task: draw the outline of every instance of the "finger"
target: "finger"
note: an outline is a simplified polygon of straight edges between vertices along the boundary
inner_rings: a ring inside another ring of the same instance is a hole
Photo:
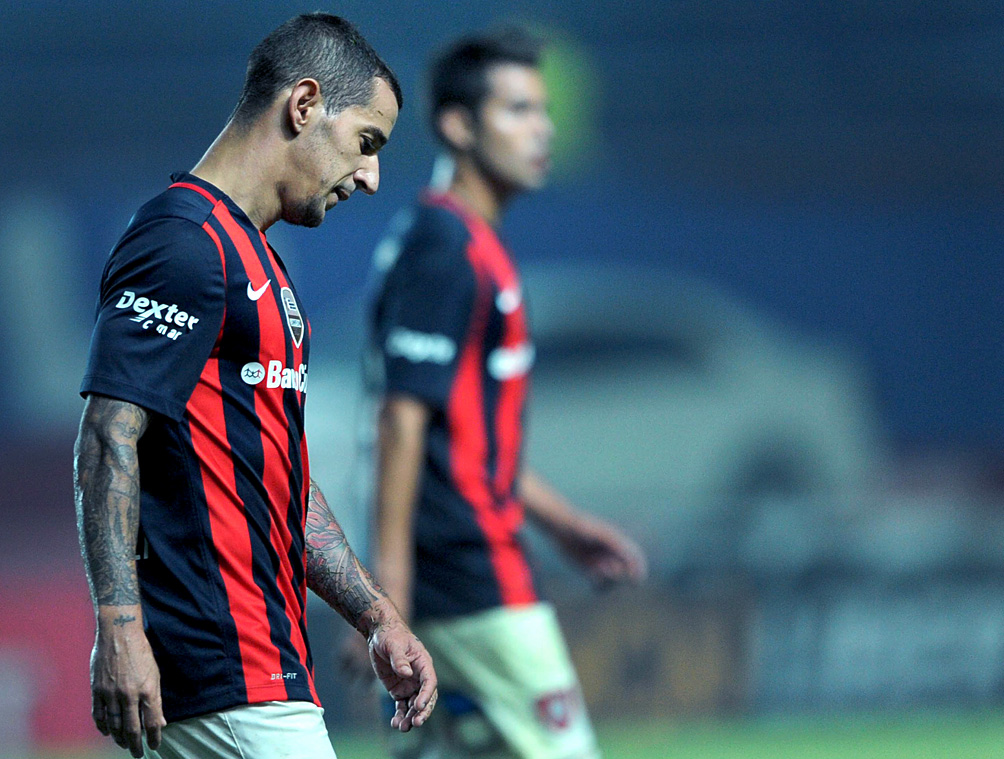
[[[626,562],[616,556],[610,556],[598,560],[595,565],[596,571],[602,575],[615,578],[624,575],[626,568]]]
[[[161,743],[162,729],[166,724],[166,720],[163,716],[161,702],[159,696],[149,702],[142,702],[142,715],[143,725],[145,730],[147,743],[151,749],[156,750]]]
[[[590,569],[590,574],[596,587],[602,590],[614,586],[625,578],[625,574],[623,565],[609,559],[605,559],[596,562]]]
[[[630,539],[623,539],[621,547],[621,559],[624,563],[626,572],[630,578],[636,582],[642,581],[645,577],[647,573],[647,564],[645,555],[640,546]]]
[[[409,699],[407,703],[407,711],[402,721],[402,725],[409,729],[420,726],[425,722],[431,709],[428,701],[420,711],[417,704],[417,695]]]
[[[123,720],[118,703],[108,704],[107,711],[107,717],[108,733],[120,748],[128,748],[123,735]]]
[[[415,706],[415,699],[413,697],[402,703],[402,708],[404,715],[399,725],[398,729],[402,732],[407,732],[414,727],[421,723],[416,721],[418,715],[418,711]]]
[[[606,557],[599,563],[598,568],[604,575],[619,582],[629,581],[637,583],[644,579],[645,573],[645,564],[644,555],[637,546],[628,541],[621,541],[617,547],[617,551],[611,555]]]
[[[416,698],[416,707],[418,711],[412,719],[413,726],[421,726],[428,718],[432,712],[438,699],[438,690],[434,689],[431,695],[425,705],[420,707]]]
[[[642,582],[648,577],[648,569],[647,560],[644,553],[639,548],[635,557],[634,570],[634,574],[636,582]]]
[[[400,683],[390,691],[396,701],[397,712],[391,726],[406,733],[412,726],[419,726],[425,722],[431,713],[437,698],[437,681],[431,665],[431,659],[424,653],[414,661],[414,665],[419,674],[415,677]]]
[[[623,579],[629,581],[636,583],[640,583],[644,578],[646,573],[644,559],[635,553],[625,554],[621,561],[620,573]]]
[[[407,721],[407,702],[402,699],[396,699],[395,706],[395,713],[392,718],[391,723],[392,728],[396,729],[402,732],[407,732],[410,728],[410,721]]]
[[[423,652],[415,661],[420,687],[412,702],[416,711],[415,724],[420,725],[427,719],[433,708],[438,697],[437,680],[429,655]]]
[[[103,697],[96,693],[92,693],[92,717],[98,730],[104,735],[109,735],[108,714]]]
[[[122,724],[122,732],[125,743],[123,747],[128,749],[133,756],[138,758],[143,756],[143,745],[142,738],[143,730],[138,702],[123,699]]]

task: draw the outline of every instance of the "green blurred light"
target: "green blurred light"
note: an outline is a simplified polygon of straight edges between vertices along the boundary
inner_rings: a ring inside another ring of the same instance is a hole
[[[554,175],[558,178],[576,174],[588,168],[596,160],[598,140],[597,115],[600,92],[600,82],[589,53],[581,44],[547,30],[539,30],[540,35],[547,43],[542,62],[541,71],[548,89],[551,116],[555,126],[552,158]]]

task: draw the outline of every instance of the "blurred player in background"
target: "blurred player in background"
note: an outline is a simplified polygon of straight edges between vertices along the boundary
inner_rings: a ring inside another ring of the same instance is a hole
[[[353,27],[336,16],[313,14],[294,18],[270,34],[252,53],[241,98],[229,123],[191,173],[177,174],[168,188],[138,211],[106,263],[86,376],[80,392],[87,398],[74,455],[79,535],[98,622],[91,666],[93,717],[99,729],[137,757],[334,757],[314,687],[312,659],[306,636],[306,588],[314,590],[367,638],[373,668],[398,705],[391,724],[402,731],[423,723],[436,701],[436,680],[428,654],[368,572],[358,562],[309,472],[303,422],[310,336],[310,324],[283,263],[264,235],[276,220],[312,227],[357,189],[372,195],[379,185],[378,151],[389,138],[402,100],[395,76]]]
[[[553,607],[541,600],[520,536],[525,515],[600,584],[642,580],[646,564],[639,548],[615,528],[578,510],[521,462],[524,408],[534,353],[519,273],[495,231],[511,199],[545,184],[553,127],[549,118],[538,43],[518,29],[459,40],[435,61],[431,73],[432,127],[452,161],[453,171],[443,187],[426,191],[417,206],[397,218],[376,256],[380,282],[372,308],[372,347],[367,381],[380,398],[376,458],[376,573],[390,596],[413,623],[435,660],[443,700],[427,729],[395,743],[397,754],[415,756],[506,756],[571,759],[597,756],[597,746]]]

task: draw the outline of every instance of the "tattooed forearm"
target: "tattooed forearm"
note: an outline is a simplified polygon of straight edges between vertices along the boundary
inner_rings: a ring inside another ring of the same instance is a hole
[[[140,505],[140,486],[137,445],[146,427],[147,415],[139,406],[93,394],[88,398],[75,448],[74,482],[78,531],[82,554],[95,606],[139,604],[140,598],[135,566],[135,557]]]
[[[308,500],[305,537],[306,547],[307,581],[309,587],[338,612],[351,624],[358,629],[360,621],[367,612],[372,610],[375,602],[385,597],[383,590],[369,572],[361,564],[349,546],[342,530],[334,518],[320,489],[311,480]]]

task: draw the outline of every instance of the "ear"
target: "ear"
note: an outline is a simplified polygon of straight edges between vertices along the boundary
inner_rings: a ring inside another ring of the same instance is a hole
[[[307,124],[313,112],[323,107],[323,101],[320,90],[320,85],[315,79],[305,78],[295,84],[287,101],[286,109],[290,127],[294,134],[299,134]]]
[[[441,111],[437,119],[437,125],[441,135],[453,149],[463,152],[469,150],[473,145],[476,139],[475,126],[472,113],[466,108],[458,105],[449,107]]]

